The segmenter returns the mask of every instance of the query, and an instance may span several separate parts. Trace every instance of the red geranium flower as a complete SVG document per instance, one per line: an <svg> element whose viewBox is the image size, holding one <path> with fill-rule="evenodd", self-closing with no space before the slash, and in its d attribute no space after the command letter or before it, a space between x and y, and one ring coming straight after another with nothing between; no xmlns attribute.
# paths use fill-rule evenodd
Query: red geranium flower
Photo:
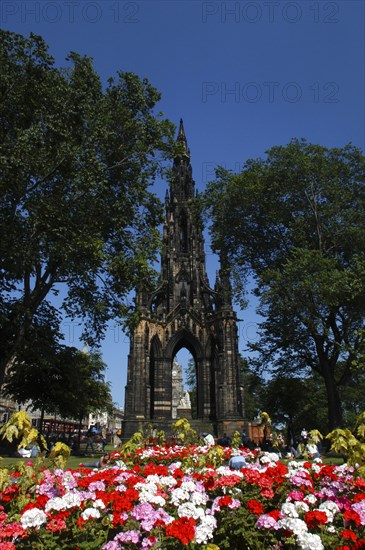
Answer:
<svg viewBox="0 0 365 550"><path fill-rule="evenodd" d="M321 468L321 473L322 477L325 477L330 479L334 481L336 481L338 478L337 474L334 471L334 466L332 465L323 465Z"/></svg>
<svg viewBox="0 0 365 550"><path fill-rule="evenodd" d="M244 469L243 472L245 478L248 483L252 483L254 484L258 483L260 479L262 474L257 470L254 470Z"/></svg>
<svg viewBox="0 0 365 550"><path fill-rule="evenodd" d="M117 491L113 491L108 494L113 511L114 512L126 512L132 510L134 501L137 501L139 497L139 493L136 489L132 488L128 488L123 492Z"/></svg>
<svg viewBox="0 0 365 550"><path fill-rule="evenodd" d="M145 466L144 471L144 475L146 476L151 475L168 476L169 474L167 467L163 465L157 465L152 462L151 462Z"/></svg>
<svg viewBox="0 0 365 550"><path fill-rule="evenodd" d="M31 502L27 504L26 504L22 510L22 514L23 513L28 510L36 508L40 508L36 503L32 502Z"/></svg>
<svg viewBox="0 0 365 550"><path fill-rule="evenodd" d="M238 476L234 474L228 476L224 476L217 480L216 481L214 485L215 488L222 487L232 487L236 485L241 482L241 478Z"/></svg>
<svg viewBox="0 0 365 550"><path fill-rule="evenodd" d="M221 507L225 506L229 506L232 502L232 498L230 496L226 495L226 496L220 498L217 503Z"/></svg>
<svg viewBox="0 0 365 550"><path fill-rule="evenodd" d="M194 519L183 516L177 520L175 520L166 526L166 536L171 536L179 540L184 544L188 544L194 539L195 533L195 529L196 523Z"/></svg>
<svg viewBox="0 0 365 550"><path fill-rule="evenodd" d="M362 477L357 477L354 483L355 486L362 489L365 489L365 479L361 478Z"/></svg>
<svg viewBox="0 0 365 550"><path fill-rule="evenodd" d="M0 497L3 502L9 502L14 499L18 495L20 491L20 487L16 485L12 485L8 487L7 487L3 493L0 493Z"/></svg>
<svg viewBox="0 0 365 550"><path fill-rule="evenodd" d="M180 468L176 468L172 473L173 477L176 479L183 478L185 474L184 473Z"/></svg>
<svg viewBox="0 0 365 550"><path fill-rule="evenodd" d="M269 477L266 475L261 475L260 479L258 481L258 486L262 489L271 489L273 484L273 480Z"/></svg>
<svg viewBox="0 0 365 550"><path fill-rule="evenodd" d="M355 542L357 541L357 536L353 531L349 530L344 530L340 535L340 537Z"/></svg>
<svg viewBox="0 0 365 550"><path fill-rule="evenodd" d="M255 499L251 499L246 503L246 507L250 513L251 513L255 514L259 516L260 515L264 512L264 507L260 502Z"/></svg>
<svg viewBox="0 0 365 550"><path fill-rule="evenodd" d="M307 526L311 528L315 528L320 525L324 525L328 520L327 514L324 512L317 510L313 511L311 511L306 513L304 517L304 521L306 522Z"/></svg>
<svg viewBox="0 0 365 550"><path fill-rule="evenodd" d="M46 530L48 530L52 532L57 532L63 530L67 528L67 525L63 518L52 518L48 523L46 527Z"/></svg>
<svg viewBox="0 0 365 550"><path fill-rule="evenodd" d="M0 531L0 536L6 538L16 538L24 535L25 531L21 524L17 522L13 522L4 526Z"/></svg>
<svg viewBox="0 0 365 550"><path fill-rule="evenodd" d="M86 522L86 519L85 521L81 516L77 519L76 524L76 526L80 528L81 530Z"/></svg>
<svg viewBox="0 0 365 550"><path fill-rule="evenodd" d="M347 522L354 522L356 526L359 526L361 523L361 519L359 515L356 511L352 510L346 510L344 513L344 520Z"/></svg>

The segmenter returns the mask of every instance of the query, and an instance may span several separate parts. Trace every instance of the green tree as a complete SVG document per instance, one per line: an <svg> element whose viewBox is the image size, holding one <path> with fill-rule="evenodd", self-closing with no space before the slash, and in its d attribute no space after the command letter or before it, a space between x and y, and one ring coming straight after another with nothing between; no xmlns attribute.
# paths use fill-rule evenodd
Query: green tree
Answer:
<svg viewBox="0 0 365 550"><path fill-rule="evenodd" d="M246 358L240 357L239 363L241 382L244 389L244 415L246 419L252 420L258 417L261 411L266 410L266 406L264 404L263 397L265 393L265 382L263 378L250 362Z"/></svg>
<svg viewBox="0 0 365 550"><path fill-rule="evenodd" d="M58 339L59 335L54 326L52 328L47 312L41 317L39 313L44 309L42 305L34 319L26 339L19 350L15 361L8 371L3 388L3 394L14 399L21 404L25 404L33 410L41 410L41 421L45 413L56 414L64 418L73 418L80 420L91 412L104 411L112 413L112 401L109 387L104 378L106 366L98 352L84 353L73 347L67 347L60 344Z"/></svg>
<svg viewBox="0 0 365 550"><path fill-rule="evenodd" d="M344 417L344 426L351 429L355 423L358 416L365 411L365 369L357 369L348 383L340 388L342 403L343 401Z"/></svg>
<svg viewBox="0 0 365 550"><path fill-rule="evenodd" d="M262 398L264 410L268 411L273 422L276 426L280 426L284 425L286 429L288 442L293 438L298 442L298 437L303 427L305 427L309 430L316 429L323 433L327 428L327 410L326 395L322 384L319 384L318 375L313 377L309 376L305 378L287 377L276 377L266 382Z"/></svg>
<svg viewBox="0 0 365 550"><path fill-rule="evenodd" d="M62 366L64 383L60 384L59 387L64 393L64 397L60 411L61 416L69 416L73 418L81 420L90 413L103 412L113 413L112 401L109 384L105 382L105 373L106 365L102 360L100 352L82 352L72 347L64 347L60 354L60 362Z"/></svg>
<svg viewBox="0 0 365 550"><path fill-rule="evenodd" d="M42 38L33 34L28 38L0 30L0 294L0 386L7 368L11 366L41 304L64 285L63 310L72 318L82 318L85 329L83 338L92 345L100 339L109 318L125 319L129 311L128 296L132 288L149 277L151 271L149 261L154 258L159 244L158 226L162 211L160 201L149 190L152 180L162 172L163 161L170 152L173 134L173 125L153 110L161 96L146 79L140 80L135 74L119 72L104 87L93 68L92 59L71 52L67 60L67 68L57 68Z"/></svg>
<svg viewBox="0 0 365 550"><path fill-rule="evenodd" d="M59 412L58 399L64 400L62 390L59 386L62 382L62 372L59 357L62 347L59 342L61 336L58 330L59 320L55 309L44 303L40 306L26 335L18 349L17 355L7 372L2 390L2 394L15 400L33 410L40 410L42 420L45 412L54 413Z"/></svg>
<svg viewBox="0 0 365 550"><path fill-rule="evenodd" d="M259 352L262 364L270 367L278 374L299 376L309 368L322 377L325 385L328 404L328 421L330 429L342 424L342 406L339 388L348 383L356 369L363 367L363 331L365 312L365 200L364 176L365 160L360 150L351 145L340 148L330 149L294 139L288 146L277 146L268 151L267 159L249 160L240 174L234 175L222 169L218 171L217 180L209 185L206 197L206 206L212 217L212 232L215 249L227 255L241 285L251 273L257 282L256 293L260 300L259 312L263 317L258 344L252 347Z"/></svg>

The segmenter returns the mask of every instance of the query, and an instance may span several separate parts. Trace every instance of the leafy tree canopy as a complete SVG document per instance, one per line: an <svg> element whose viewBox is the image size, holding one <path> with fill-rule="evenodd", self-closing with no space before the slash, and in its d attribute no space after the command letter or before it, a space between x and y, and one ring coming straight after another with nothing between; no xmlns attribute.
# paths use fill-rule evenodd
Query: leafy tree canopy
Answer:
<svg viewBox="0 0 365 550"><path fill-rule="evenodd" d="M0 31L0 296L0 384L6 368L11 365L40 305L63 283L68 290L61 306L68 316L83 318L85 329L83 337L93 344L100 339L109 318L124 319L128 313L127 293L150 274L149 261L154 258L159 242L157 227L161 220L161 203L149 189L152 180L160 174L163 160L170 154L174 127L161 114L155 115L154 108L161 96L146 79L141 80L135 74L119 72L103 87L90 59L71 52L65 68L57 68L42 38L33 34L26 38L10 32Z"/></svg>
<svg viewBox="0 0 365 550"><path fill-rule="evenodd" d="M228 257L240 285L239 292L243 297L245 278L251 273L257 282L256 293L260 299L259 313L263 316L259 342L254 347L260 354L261 364L273 368L277 374L298 374L310 368L321 376L326 386L330 428L342 424L342 414L339 387L348 383L357 368L363 367L365 302L365 190L364 183L365 159L360 150L352 145L331 149L294 139L289 145L274 147L268 151L267 158L248 161L240 174L236 175L220 168L217 173L217 180L209 184L205 197L206 207L212 218L212 236L215 249Z"/></svg>
<svg viewBox="0 0 365 550"><path fill-rule="evenodd" d="M2 392L22 404L31 405L32 409L57 415L66 418L74 418L78 420L90 413L101 410L111 412L112 404L110 389L104 378L106 366L97 352L85 353L80 351L73 347L67 347L59 343L57 321L53 322L49 315L54 312L45 308L43 303L35 315L32 325L17 353L16 359L7 372Z"/></svg>

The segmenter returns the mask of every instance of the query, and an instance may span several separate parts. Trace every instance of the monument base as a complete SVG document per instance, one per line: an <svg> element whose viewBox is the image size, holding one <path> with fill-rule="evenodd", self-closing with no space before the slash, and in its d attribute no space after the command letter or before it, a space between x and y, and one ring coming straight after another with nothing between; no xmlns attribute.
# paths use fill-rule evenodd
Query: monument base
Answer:
<svg viewBox="0 0 365 550"><path fill-rule="evenodd" d="M244 428L246 430L247 423L243 419L237 418L239 419L226 419L228 420L223 419L217 422L217 428L218 436L225 434L229 437L232 438L235 432L237 431L241 434Z"/></svg>
<svg viewBox="0 0 365 550"><path fill-rule="evenodd" d="M192 418L192 413L191 409L187 409L179 408L177 410L177 419L185 418L189 420L193 419Z"/></svg>

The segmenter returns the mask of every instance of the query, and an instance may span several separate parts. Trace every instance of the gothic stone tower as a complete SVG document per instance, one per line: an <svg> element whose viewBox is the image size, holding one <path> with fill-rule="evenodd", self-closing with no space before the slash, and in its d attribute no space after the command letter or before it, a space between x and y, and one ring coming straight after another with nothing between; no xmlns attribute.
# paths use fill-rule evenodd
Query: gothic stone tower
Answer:
<svg viewBox="0 0 365 550"><path fill-rule="evenodd" d="M232 309L229 276L221 264L214 289L210 288L206 270L202 225L198 215L194 212L195 188L190 161L190 153L181 120L177 139L181 152L174 160L170 191L166 193L166 214L163 231L160 284L153 292L148 293L142 289L137 290L136 305L140 315L140 322L131 335L125 403L124 437L129 437L137 430L140 423L151 423L168 432L174 417L173 410L173 359L180 349L187 348L193 356L196 368L197 390L197 417L203 426L208 426L218 434L241 428L243 423L243 390L239 383L237 324L236 314Z"/></svg>

